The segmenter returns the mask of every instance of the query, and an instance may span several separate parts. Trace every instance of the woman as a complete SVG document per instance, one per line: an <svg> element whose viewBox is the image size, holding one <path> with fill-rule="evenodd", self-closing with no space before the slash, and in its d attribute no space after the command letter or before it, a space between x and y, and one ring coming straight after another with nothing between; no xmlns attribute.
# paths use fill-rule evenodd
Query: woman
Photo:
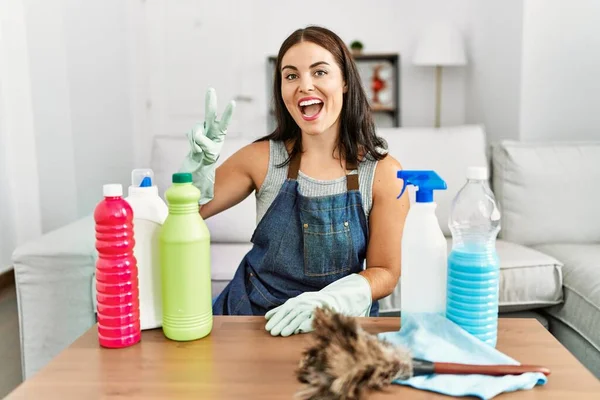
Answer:
<svg viewBox="0 0 600 400"><path fill-rule="evenodd" d="M378 316L378 300L393 292L400 276L401 240L404 221L410 205L406 194L397 200L403 184L395 175L402 165L386 152L386 143L376 135L368 103L356 67L344 42L333 32L317 26L294 31L283 43L277 58L274 85L275 108L278 126L273 133L243 148L224 162L215 172L214 164L218 156L233 109L232 102L227 108L220 123L216 121L216 96L211 89L207 95L207 120L201 130L188 133L191 149L183 169L194 173L196 184L202 192L200 215L205 219L235 205L256 190L258 225L252 237L253 247L241 262L232 280L214 302L213 314L266 315L266 329L273 335L286 336L311 330L312 313L317 306L329 306L340 312L355 316Z"/></svg>

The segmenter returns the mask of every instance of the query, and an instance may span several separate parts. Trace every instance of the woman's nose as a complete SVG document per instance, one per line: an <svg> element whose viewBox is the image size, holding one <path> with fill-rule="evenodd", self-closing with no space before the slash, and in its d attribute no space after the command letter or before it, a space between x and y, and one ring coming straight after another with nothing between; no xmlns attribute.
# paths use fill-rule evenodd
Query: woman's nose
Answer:
<svg viewBox="0 0 600 400"><path fill-rule="evenodd" d="M302 78L300 84L300 90L305 93L312 91L314 91L314 86L311 78Z"/></svg>

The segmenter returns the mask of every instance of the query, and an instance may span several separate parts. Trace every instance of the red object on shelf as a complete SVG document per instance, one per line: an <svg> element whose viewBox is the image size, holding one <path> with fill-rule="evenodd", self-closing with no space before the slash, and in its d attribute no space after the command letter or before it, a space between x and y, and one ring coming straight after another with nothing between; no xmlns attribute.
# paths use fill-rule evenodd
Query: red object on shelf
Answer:
<svg viewBox="0 0 600 400"><path fill-rule="evenodd" d="M372 79L372 83L371 87L373 91L373 97L372 102L375 103L379 103L379 92L385 88L386 88L386 83L379 75L379 71L381 70L382 66L378 65L373 68L374 72Z"/></svg>

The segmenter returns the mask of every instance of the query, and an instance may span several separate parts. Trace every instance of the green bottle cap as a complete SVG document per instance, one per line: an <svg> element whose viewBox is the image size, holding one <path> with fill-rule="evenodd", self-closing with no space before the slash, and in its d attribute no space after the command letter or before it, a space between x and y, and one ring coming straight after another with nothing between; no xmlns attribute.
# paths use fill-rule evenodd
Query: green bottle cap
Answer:
<svg viewBox="0 0 600 400"><path fill-rule="evenodd" d="M190 173L174 173L172 176L172 182L175 183L191 183L192 181L192 174Z"/></svg>

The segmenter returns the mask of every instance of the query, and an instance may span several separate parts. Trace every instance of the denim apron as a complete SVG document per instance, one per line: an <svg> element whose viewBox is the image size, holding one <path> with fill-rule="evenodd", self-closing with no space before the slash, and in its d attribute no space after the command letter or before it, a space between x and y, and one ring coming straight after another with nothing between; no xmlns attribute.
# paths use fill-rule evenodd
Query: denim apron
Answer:
<svg viewBox="0 0 600 400"><path fill-rule="evenodd" d="M317 291L347 275L362 272L368 241L368 226L363 209L358 177L358 173L346 176L347 191L341 194L318 197L305 197L300 194L297 179L300 163L300 155L296 155L289 163L287 178L276 197L257 226L251 238L253 246L238 266L233 278L213 303L213 315L261 315L306 291ZM377 316L379 311L378 301L373 301L370 316ZM347 170L357 170L357 165L348 165Z"/></svg>

